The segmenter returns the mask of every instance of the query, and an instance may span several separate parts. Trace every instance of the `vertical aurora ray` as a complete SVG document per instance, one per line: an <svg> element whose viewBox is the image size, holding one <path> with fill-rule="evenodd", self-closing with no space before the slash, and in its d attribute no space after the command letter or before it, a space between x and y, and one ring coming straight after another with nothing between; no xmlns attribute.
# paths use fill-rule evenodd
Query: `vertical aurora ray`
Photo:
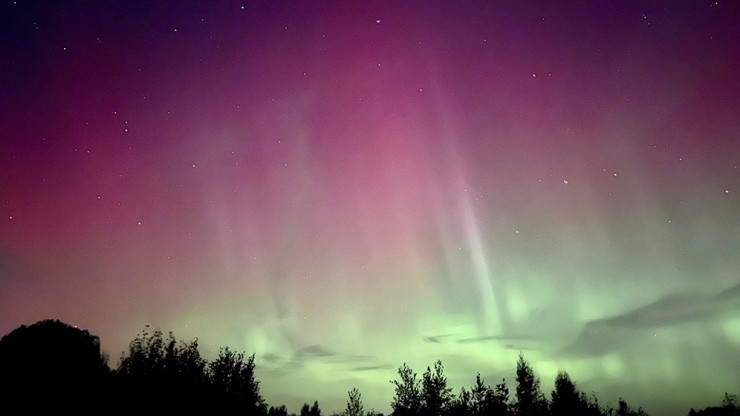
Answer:
<svg viewBox="0 0 740 416"><path fill-rule="evenodd" d="M501 296L496 296L492 282L493 277L485 254L486 250L476 223L474 214L467 198L463 198L461 202L465 237L470 253L474 276L477 283L484 324L482 333L487 334L496 334L509 333L511 329L511 324L505 304L502 305L500 301L506 299Z"/></svg>

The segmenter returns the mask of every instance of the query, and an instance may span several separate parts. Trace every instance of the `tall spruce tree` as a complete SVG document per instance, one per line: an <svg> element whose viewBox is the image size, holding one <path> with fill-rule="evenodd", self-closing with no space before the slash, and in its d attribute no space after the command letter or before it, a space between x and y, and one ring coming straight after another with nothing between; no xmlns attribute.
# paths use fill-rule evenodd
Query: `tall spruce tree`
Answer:
<svg viewBox="0 0 740 416"><path fill-rule="evenodd" d="M547 414L547 402L540 390L540 380L536 376L531 366L520 353L517 363L516 376L517 385L516 390L516 395L515 412L517 416L540 416Z"/></svg>

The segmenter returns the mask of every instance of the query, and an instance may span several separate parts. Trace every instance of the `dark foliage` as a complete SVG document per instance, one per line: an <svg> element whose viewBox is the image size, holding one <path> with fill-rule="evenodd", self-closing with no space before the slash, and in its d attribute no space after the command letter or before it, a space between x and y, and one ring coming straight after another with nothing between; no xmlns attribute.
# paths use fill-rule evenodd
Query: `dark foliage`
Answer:
<svg viewBox="0 0 740 416"><path fill-rule="evenodd" d="M250 416L289 416L285 406L268 406L261 395L255 373L255 356L222 348L216 358L209 362L200 356L197 340L187 343L177 341L172 332L165 338L161 331L145 329L129 345L116 370L111 371L101 351L98 337L56 320L45 320L29 326L22 326L0 339L0 401L24 414L65 413L79 414L122 413L149 414L238 414ZM505 380L492 388L477 374L473 387L461 389L456 397L449 388L441 361L426 369L421 378L404 363L398 370L399 379L391 381L396 391L391 403L393 416L648 416L642 408L635 410L621 397L616 408L600 406L595 396L590 397L580 391L566 372L559 372L549 402L540 390L540 381L530 364L520 355L517 361L515 397L511 397ZM722 405L688 412L688 416L740 416L736 395L725 393ZM359 389L350 389L345 416L383 416L373 410L364 412ZM299 416L322 416L316 400L311 406L305 402Z"/></svg>
<svg viewBox="0 0 740 416"><path fill-rule="evenodd" d="M634 411L627 403L624 399L620 398L618 402L618 408L615 410L610 410L610 415L613 414L616 416L647 416L647 414L641 407Z"/></svg>
<svg viewBox="0 0 740 416"><path fill-rule="evenodd" d="M441 361L438 360L434 365L433 371L429 366L423 375L421 384L422 388L422 409L421 413L425 416L441 416L449 413L452 403L452 398L451 389L447 387L447 380L443 373L443 367Z"/></svg>
<svg viewBox="0 0 740 416"><path fill-rule="evenodd" d="M217 396L217 402L226 404L227 408L237 408L249 415L264 414L266 410L264 401L259 392L259 384L254 375L254 354L245 361L243 353L235 353L227 347L221 349L217 358L209 364L209 376L213 389ZM321 416L318 414L310 416Z"/></svg>
<svg viewBox="0 0 740 416"><path fill-rule="evenodd" d="M206 361L200 356L197 340L189 344L178 342L171 332L165 340L161 331L157 330L151 333L145 328L129 345L128 355L122 355L116 374L116 387L127 397L134 399L122 404L127 409L133 410L143 405L151 411L170 411L191 409L207 409L206 401L214 395L206 369Z"/></svg>
<svg viewBox="0 0 740 416"><path fill-rule="evenodd" d="M254 375L254 355L245 359L243 353L237 353L222 347L217 358L209 363L200 356L197 340L187 344L177 341L171 332L165 341L162 331L156 330L151 333L146 328L130 343L128 354L122 356L116 375L117 387L127 394L123 397L137 397L136 401L126 404L130 408L145 406L152 411L172 412L177 411L191 412L200 411L211 413L230 413L238 410L239 414L254 415L263 415L267 413L267 408L259 392L259 384Z"/></svg>
<svg viewBox="0 0 740 416"><path fill-rule="evenodd" d="M392 382L395 386L395 395L392 400L391 405L393 416L413 416L420 413L422 406L422 396L420 383L415 372L414 372L404 363L398 370L400 380L393 380Z"/></svg>
<svg viewBox="0 0 740 416"><path fill-rule="evenodd" d="M552 401L548 402L540 390L540 382L530 364L520 355L517 363L516 382L516 398L511 398L505 379L494 387L487 385L478 373L474 385L468 389L463 387L456 397L447 386L441 362L437 361L433 370L428 367L420 382L416 377L416 373L404 363L398 370L400 380L391 381L396 387L396 393L391 404L393 411L393 416L406 415L424 416L428 415L457 416L517 416L521 415L542 416L648 416L641 408L634 410L621 398L618 409L602 408L595 397L590 397L578 390L566 372L560 372L555 381L555 389L552 393Z"/></svg>
<svg viewBox="0 0 740 416"><path fill-rule="evenodd" d="M452 405L448 416L509 416L511 413L508 405L509 397L509 392L504 380L494 388L486 384L478 373L474 385L467 391L463 386L458 396L452 398Z"/></svg>
<svg viewBox="0 0 740 416"><path fill-rule="evenodd" d="M540 380L536 377L530 364L524 358L520 353L517 363L516 374L517 387L516 388L516 401L514 407L514 413L518 416L535 416L542 415L547 413L547 402L540 390Z"/></svg>
<svg viewBox="0 0 740 416"><path fill-rule="evenodd" d="M345 412L345 416L364 416L364 407L361 398L361 394L357 388L353 388L352 390L348 391L348 399L347 406Z"/></svg>
<svg viewBox="0 0 740 416"><path fill-rule="evenodd" d="M286 406L282 405L277 407L271 406L270 405L268 412L267 411L267 416L288 416L288 412Z"/></svg>
<svg viewBox="0 0 740 416"><path fill-rule="evenodd" d="M573 383L567 373L563 371L558 373L555 380L555 389L551 394L552 399L550 403L550 414L553 416L598 416L602 413L596 400L589 399L585 393L578 391L574 382Z"/></svg>
<svg viewBox="0 0 740 416"><path fill-rule="evenodd" d="M712 406L698 411L691 409L688 416L740 416L740 408L737 404L737 395L726 393L724 394L723 405L721 406Z"/></svg>
<svg viewBox="0 0 740 416"><path fill-rule="evenodd" d="M464 411L451 393L451 389L447 387L447 381L441 361L436 361L433 371L429 366L420 381L417 376L405 363L397 370L401 380L392 380L396 388L396 393L391 404L393 411L393 416L409 416L413 415L430 416L436 416L449 415L452 411L459 412Z"/></svg>
<svg viewBox="0 0 740 416"><path fill-rule="evenodd" d="M0 387L6 406L12 403L18 404L24 413L35 414L51 409L75 411L77 413L93 413L99 406L107 401L105 386L108 381L109 371L105 357L101 354L99 339L86 331L78 329L56 320L45 320L29 326L21 326L5 336L0 341Z"/></svg>
<svg viewBox="0 0 740 416"><path fill-rule="evenodd" d="M484 381L478 373L475 384L472 388L472 414L476 416L503 416L511 414L508 404L509 400L509 391L504 380L493 388L484 384Z"/></svg>
<svg viewBox="0 0 740 416"><path fill-rule="evenodd" d="M300 416L321 416L321 411L320 409L317 401L316 400L312 406L310 406L306 403L305 402L300 412Z"/></svg>

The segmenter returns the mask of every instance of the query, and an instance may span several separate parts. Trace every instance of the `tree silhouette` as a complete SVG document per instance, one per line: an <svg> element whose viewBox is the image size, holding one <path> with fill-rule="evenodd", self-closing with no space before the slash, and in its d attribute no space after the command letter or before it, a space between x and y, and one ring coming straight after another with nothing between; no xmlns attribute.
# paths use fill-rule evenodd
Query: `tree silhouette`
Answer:
<svg viewBox="0 0 740 416"><path fill-rule="evenodd" d="M177 387L190 390L199 388L208 382L206 370L207 361L201 357L198 347L198 340L196 339L189 344L181 343L175 345L174 337L171 334L171 339L167 347L167 365L168 373Z"/></svg>
<svg viewBox="0 0 740 416"><path fill-rule="evenodd" d="M255 365L254 360L255 356L251 355L245 362L243 353L236 353L225 347L220 349L218 357L208 365L210 379L212 385L220 399L227 407L237 408L248 414L257 414L266 412L264 400L259 393L259 382L255 379L254 372Z"/></svg>
<svg viewBox="0 0 740 416"><path fill-rule="evenodd" d="M361 398L361 394L357 388L353 388L352 390L348 391L348 396L347 407L345 411L345 416L364 416L364 412L363 405Z"/></svg>
<svg viewBox="0 0 740 416"><path fill-rule="evenodd" d="M101 354L99 339L85 330L81 330L56 320L45 320L28 326L23 325L0 339L0 390L7 402L15 402L23 413L43 413L51 409L86 413L86 409L78 409L79 403L86 403L90 412L108 400L104 395L109 379L109 371L106 357Z"/></svg>
<svg viewBox="0 0 740 416"><path fill-rule="evenodd" d="M490 386L485 384L479 372L476 376L475 384L471 389L471 413L476 416L481 416L490 414L488 409L493 402L494 392Z"/></svg>
<svg viewBox="0 0 740 416"><path fill-rule="evenodd" d="M321 411L318 404L318 401L315 401L313 405L309 407L308 403L304 403L300 413L301 416L321 416Z"/></svg>
<svg viewBox="0 0 740 416"><path fill-rule="evenodd" d="M97 414L102 406L115 405L117 413L192 413L225 414L240 413L252 416L289 416L285 406L267 406L259 391L259 383L255 376L255 356L233 351L226 347L220 349L217 358L209 362L200 356L197 339L190 343L178 342L171 332L165 337L160 330L150 331L148 326L129 344L128 351L123 353L116 371L111 372L107 365L107 358L101 354L99 338L56 320L45 320L27 327L21 326L0 339L0 393L7 403L21 403L21 412L28 414L54 413ZM521 353L516 364L516 396L511 402L505 380L491 388L477 373L474 385L455 396L448 386L441 360L426 369L421 378L404 363L398 370L399 379L390 381L396 389L391 404L394 416L648 416L642 408L633 409L620 397L617 408L602 409L594 395L590 397L580 391L565 370L557 374L549 403L540 390L540 381ZM721 406L708 407L702 410L690 409L689 416L740 416L736 395L725 393ZM383 416L373 410L365 412L359 390L354 388L348 391L347 407L341 416ZM304 404L300 416L322 416L316 400L312 406Z"/></svg>
<svg viewBox="0 0 740 416"><path fill-rule="evenodd" d="M421 384L422 388L421 394L423 404L422 411L425 416L440 416L448 411L450 407L452 398L451 393L451 389L447 387L447 381L442 363L438 360L434 365L434 371L429 366L423 375Z"/></svg>
<svg viewBox="0 0 740 416"><path fill-rule="evenodd" d="M723 400L723 408L728 412L736 414L740 413L740 408L737 404L737 395L725 392Z"/></svg>
<svg viewBox="0 0 740 416"><path fill-rule="evenodd" d="M740 408L737 404L737 397L736 395L725 392L721 407L717 406L711 406L701 410L690 409L689 416L740 416Z"/></svg>
<svg viewBox="0 0 740 416"><path fill-rule="evenodd" d="M550 404L551 416L579 415L584 413L586 407L574 383L571 381L567 372L562 371L557 374L555 381L555 388L551 394L552 399Z"/></svg>
<svg viewBox="0 0 740 416"><path fill-rule="evenodd" d="M286 406L282 405L277 407L273 406L270 406L268 412L267 411L267 416L288 416L288 412Z"/></svg>
<svg viewBox="0 0 740 416"><path fill-rule="evenodd" d="M321 416L321 411L319 407L318 401L315 401L310 410L309 416Z"/></svg>
<svg viewBox="0 0 740 416"><path fill-rule="evenodd" d="M420 384L416 374L405 363L399 368L398 372L400 379L391 381L395 387L395 394L391 402L392 412L393 416L411 416L419 413L422 406L422 400Z"/></svg>
<svg viewBox="0 0 740 416"><path fill-rule="evenodd" d="M486 415L509 415L513 412L508 408L509 398L509 391L504 378L502 382L496 385L493 392L493 397L491 402L487 408Z"/></svg>
<svg viewBox="0 0 740 416"><path fill-rule="evenodd" d="M641 407L636 410L633 410L624 399L620 397L618 401L618 407L615 414L617 416L647 416L647 414Z"/></svg>
<svg viewBox="0 0 740 416"><path fill-rule="evenodd" d="M259 391L259 384L254 375L254 355L245 360L243 353L236 353L228 348L222 348L217 358L209 363L199 353L197 339L189 344L177 341L171 331L166 340L160 330L150 332L147 326L129 345L128 354L123 354L117 372L117 387L125 396L138 398L137 405L146 405L151 413L159 411L169 413L180 411L230 412L236 410L251 415L268 413ZM131 404L127 410L134 411L135 405Z"/></svg>
<svg viewBox="0 0 740 416"><path fill-rule="evenodd" d="M450 416L463 416L474 415L471 392L462 387L459 394L451 400L451 403L447 413Z"/></svg>
<svg viewBox="0 0 740 416"><path fill-rule="evenodd" d="M504 380L493 389L488 384L487 386L478 372L476 379L475 384L471 389L471 414L478 416L486 416L509 415L510 413L508 408L509 392Z"/></svg>
<svg viewBox="0 0 740 416"><path fill-rule="evenodd" d="M532 368L529 363L525 360L522 354L520 354L517 362L516 377L517 384L516 393L515 412L517 416L535 416L545 414L547 410L547 402L540 390L540 380L536 377Z"/></svg>
<svg viewBox="0 0 740 416"><path fill-rule="evenodd" d="M166 341L161 330L150 332L148 325L129 345L128 354L123 353L116 373L117 379L117 388L124 396L137 398L136 404L141 405L145 404L151 412L161 411L166 412L204 410L210 406L208 402L212 392L207 372L207 361L200 356L197 340L187 344L177 341L172 332L169 333ZM137 407L132 403L127 403L127 410L132 411Z"/></svg>
<svg viewBox="0 0 740 416"><path fill-rule="evenodd" d="M166 351L162 331L156 330L150 334L146 328L133 340L129 343L128 355L122 354L118 369L118 373L126 376L144 379L150 377L160 377L164 375L165 369L165 361Z"/></svg>

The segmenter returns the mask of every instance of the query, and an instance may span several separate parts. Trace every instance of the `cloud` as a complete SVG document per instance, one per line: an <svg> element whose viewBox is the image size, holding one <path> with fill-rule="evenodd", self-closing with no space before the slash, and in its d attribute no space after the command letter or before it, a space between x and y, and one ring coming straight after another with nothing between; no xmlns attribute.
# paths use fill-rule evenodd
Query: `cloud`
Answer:
<svg viewBox="0 0 740 416"><path fill-rule="evenodd" d="M362 366L355 367L350 369L350 371L360 372L365 371L386 370L391 369L394 367L393 366L389 364L382 364L378 365Z"/></svg>
<svg viewBox="0 0 740 416"><path fill-rule="evenodd" d="M669 326L706 318L713 313L712 308L707 302L705 297L687 293L673 295L669 295L647 305L634 309L623 314L604 319L592 321L588 325L610 327L639 329Z"/></svg>
<svg viewBox="0 0 740 416"><path fill-rule="evenodd" d="M263 354L262 357L265 361L270 362L278 362L282 360L282 359L279 355L271 353L265 353L267 354Z"/></svg>
<svg viewBox="0 0 740 416"><path fill-rule="evenodd" d="M519 351L531 351L535 350L534 348L530 347L525 347L520 345L512 344L504 344L503 347L510 350Z"/></svg>
<svg viewBox="0 0 740 416"><path fill-rule="evenodd" d="M331 351L324 347L319 345L312 345L299 349L295 354L297 359L315 357L329 357L337 355L335 352Z"/></svg>
<svg viewBox="0 0 740 416"><path fill-rule="evenodd" d="M441 343L445 342L444 339L455 335L451 334L442 334L440 335L435 335L427 336L423 337L423 341L427 343Z"/></svg>
<svg viewBox="0 0 740 416"><path fill-rule="evenodd" d="M375 357L367 355L349 354L340 353L329 349L321 345L316 344L301 348L294 353L291 360L289 360L289 364L293 366L301 366L308 361L315 360L319 360L324 363L332 365L349 366L349 371L366 371L387 369L392 367L388 364L374 364L377 362ZM280 360L278 356L272 354L265 359L275 361Z"/></svg>
<svg viewBox="0 0 740 416"><path fill-rule="evenodd" d="M316 359L321 360L332 359L332 357L338 357L336 353L320 345L311 345L298 349L288 356L273 352L262 353L261 357L264 361L271 371L278 372L290 371L304 366L306 362Z"/></svg>
<svg viewBox="0 0 740 416"><path fill-rule="evenodd" d="M740 310L740 284L731 287L713 296L700 293L691 293L687 292L665 296L651 303L608 318L593 320L586 323L576 341L564 351L567 353L592 354L599 354L612 350L617 346L626 344L630 338L641 331L707 321L717 317L727 312Z"/></svg>
<svg viewBox="0 0 740 416"><path fill-rule="evenodd" d="M737 284L726 289L715 296L715 299L721 302L738 302L740 299L740 283Z"/></svg>

